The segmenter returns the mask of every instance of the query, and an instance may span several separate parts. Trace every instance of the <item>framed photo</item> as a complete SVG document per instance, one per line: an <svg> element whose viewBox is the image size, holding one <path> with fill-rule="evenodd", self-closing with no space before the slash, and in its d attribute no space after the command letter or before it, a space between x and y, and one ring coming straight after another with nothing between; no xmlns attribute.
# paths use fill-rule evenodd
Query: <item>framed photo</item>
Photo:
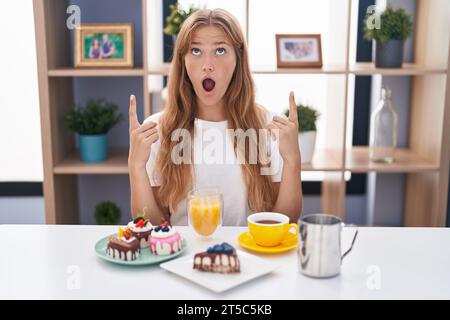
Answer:
<svg viewBox="0 0 450 320"><path fill-rule="evenodd" d="M320 34L277 34L276 37L277 61L277 68L303 67L322 67L321 37Z"/></svg>
<svg viewBox="0 0 450 320"><path fill-rule="evenodd" d="M133 67L133 26L131 23L97 24L90 23L88 24L82 24L75 30L74 47L75 67Z"/></svg>

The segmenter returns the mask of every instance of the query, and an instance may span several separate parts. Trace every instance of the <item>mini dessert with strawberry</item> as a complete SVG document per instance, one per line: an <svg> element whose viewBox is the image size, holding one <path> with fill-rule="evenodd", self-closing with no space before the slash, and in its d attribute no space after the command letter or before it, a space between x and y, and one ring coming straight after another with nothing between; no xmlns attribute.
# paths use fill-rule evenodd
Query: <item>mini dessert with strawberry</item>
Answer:
<svg viewBox="0 0 450 320"><path fill-rule="evenodd" d="M106 251L108 256L114 259L122 260L127 261L131 261L135 260L139 257L140 251L140 244L137 238L132 235L131 231L128 227L124 230L120 226L118 235L112 235L109 239Z"/></svg>
<svg viewBox="0 0 450 320"><path fill-rule="evenodd" d="M194 263L193 268L197 270L205 272L222 273L228 274L233 273L240 273L240 262L237 255L236 251L230 244L226 243L221 243L208 248L206 252L202 252L195 254L194 259Z"/></svg>
<svg viewBox="0 0 450 320"><path fill-rule="evenodd" d="M150 249L151 253L158 255L167 255L172 254L181 250L182 249L181 238L180 234L176 231L174 227L167 222L163 222L158 226L154 228L151 235L150 244Z"/></svg>
<svg viewBox="0 0 450 320"><path fill-rule="evenodd" d="M151 234L153 229L153 227L151 223L146 219L142 216L138 215L133 221L129 222L127 226L131 231L132 235L137 238L140 244L141 249L149 247Z"/></svg>

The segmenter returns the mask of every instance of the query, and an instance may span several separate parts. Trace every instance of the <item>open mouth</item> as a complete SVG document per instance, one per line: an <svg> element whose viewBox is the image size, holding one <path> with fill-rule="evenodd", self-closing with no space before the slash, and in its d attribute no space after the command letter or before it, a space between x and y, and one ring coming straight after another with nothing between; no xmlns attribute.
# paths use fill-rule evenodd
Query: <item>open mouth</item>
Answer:
<svg viewBox="0 0 450 320"><path fill-rule="evenodd" d="M215 81L209 78L207 78L202 81L202 84L205 91L209 92L213 90L215 86Z"/></svg>

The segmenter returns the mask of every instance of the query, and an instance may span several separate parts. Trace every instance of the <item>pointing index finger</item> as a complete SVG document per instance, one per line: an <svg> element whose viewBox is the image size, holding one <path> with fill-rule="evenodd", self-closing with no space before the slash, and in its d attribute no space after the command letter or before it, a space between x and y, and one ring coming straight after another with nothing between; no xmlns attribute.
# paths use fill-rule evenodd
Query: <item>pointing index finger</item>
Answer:
<svg viewBox="0 0 450 320"><path fill-rule="evenodd" d="M289 97L289 103L290 105L288 119L289 117L289 120L297 124L298 124L298 120L297 107L296 102L295 104L294 92L291 91Z"/></svg>
<svg viewBox="0 0 450 320"><path fill-rule="evenodd" d="M140 126L137 115L136 108L136 100L134 95L130 95L130 99L129 118L130 130L132 130L136 129Z"/></svg>

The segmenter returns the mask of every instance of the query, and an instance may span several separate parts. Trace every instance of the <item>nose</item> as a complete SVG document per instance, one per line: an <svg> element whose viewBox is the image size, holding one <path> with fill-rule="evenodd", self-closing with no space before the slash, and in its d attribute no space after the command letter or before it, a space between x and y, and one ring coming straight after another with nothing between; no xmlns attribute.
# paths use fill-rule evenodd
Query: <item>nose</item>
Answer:
<svg viewBox="0 0 450 320"><path fill-rule="evenodd" d="M205 73L206 71L210 72L214 71L214 67L212 63L210 58L206 58L203 65L202 69Z"/></svg>
<svg viewBox="0 0 450 320"><path fill-rule="evenodd" d="M206 71L212 72L213 70L214 72L214 68L212 64L204 64L203 67L203 71L207 72Z"/></svg>

